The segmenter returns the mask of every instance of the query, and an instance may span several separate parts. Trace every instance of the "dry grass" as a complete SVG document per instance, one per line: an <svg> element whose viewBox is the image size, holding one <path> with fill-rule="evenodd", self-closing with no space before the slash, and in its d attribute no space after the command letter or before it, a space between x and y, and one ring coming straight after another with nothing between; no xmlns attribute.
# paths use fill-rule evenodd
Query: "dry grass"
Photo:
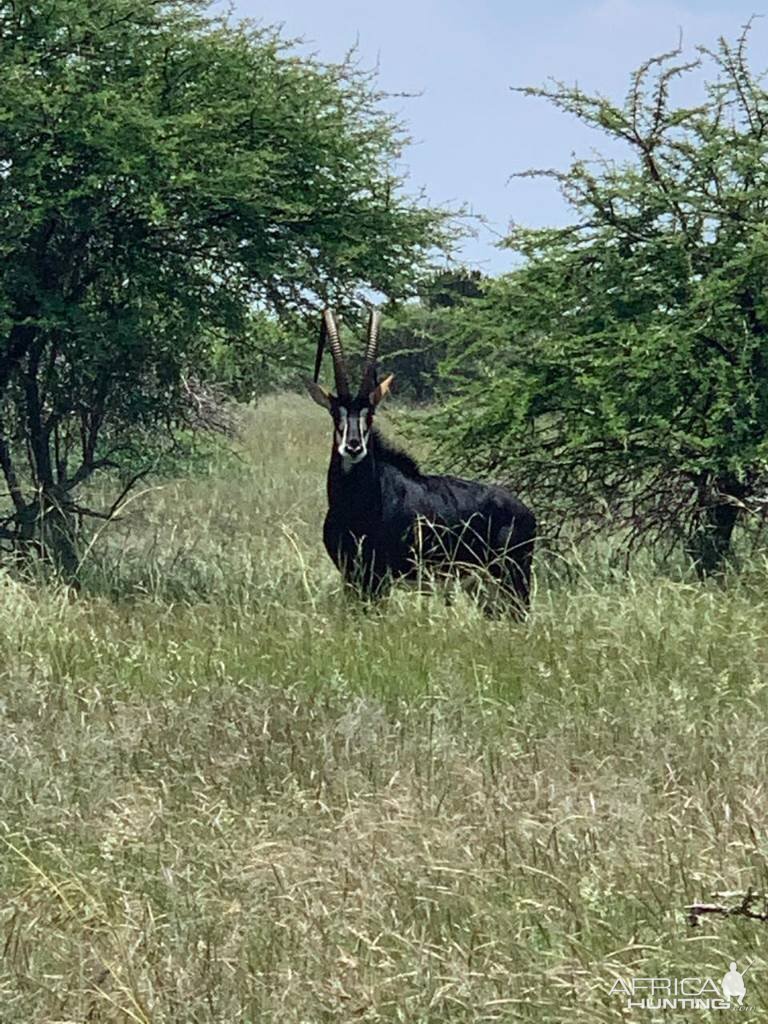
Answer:
<svg viewBox="0 0 768 1024"><path fill-rule="evenodd" d="M746 1020L763 1020L768 1006L765 925L736 918L708 918L692 930L683 907L718 890L767 889L768 573L763 567L724 590L648 577L589 585L583 577L565 587L541 582L530 623L488 622L467 599L451 605L398 589L379 611L365 613L345 600L320 544L327 437L321 413L297 398L265 403L257 414L244 460L213 462L209 476L153 490L89 557L89 596L74 602L53 587L32 589L0 576L0 848L0 1020L12 1022L366 1022L523 1021L577 1024L658 1019L651 1011L626 1012L609 989L616 975L722 976L732 958L749 968ZM699 1021L706 1011L677 1011L669 1019Z"/></svg>

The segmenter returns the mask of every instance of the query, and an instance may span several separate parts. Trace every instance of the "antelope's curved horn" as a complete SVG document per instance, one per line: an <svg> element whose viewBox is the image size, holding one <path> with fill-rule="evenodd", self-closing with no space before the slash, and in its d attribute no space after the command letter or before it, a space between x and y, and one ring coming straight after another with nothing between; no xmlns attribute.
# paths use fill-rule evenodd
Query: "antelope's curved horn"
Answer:
<svg viewBox="0 0 768 1024"><path fill-rule="evenodd" d="M369 317L367 346L365 352L362 381L360 388L360 397L367 396L376 384L376 362L378 353L380 322L381 316L378 311L372 310Z"/></svg>
<svg viewBox="0 0 768 1024"><path fill-rule="evenodd" d="M314 383L318 382L325 347L326 335L325 319L321 317L320 331L318 339L314 373Z"/></svg>
<svg viewBox="0 0 768 1024"><path fill-rule="evenodd" d="M315 381L318 380L326 338L331 350L333 361L337 395L341 397L348 397L350 393L349 382L344 355L335 319L330 309L324 309L315 365Z"/></svg>

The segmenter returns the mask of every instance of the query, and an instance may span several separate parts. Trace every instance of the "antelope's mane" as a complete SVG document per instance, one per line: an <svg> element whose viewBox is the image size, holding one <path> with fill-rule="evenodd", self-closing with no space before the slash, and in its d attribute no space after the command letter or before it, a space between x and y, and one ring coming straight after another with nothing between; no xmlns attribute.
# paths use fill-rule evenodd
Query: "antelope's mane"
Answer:
<svg viewBox="0 0 768 1024"><path fill-rule="evenodd" d="M376 458L382 462L392 466L408 477L419 480L423 475L417 462L414 458L383 437L378 429L374 427L371 434L374 441Z"/></svg>

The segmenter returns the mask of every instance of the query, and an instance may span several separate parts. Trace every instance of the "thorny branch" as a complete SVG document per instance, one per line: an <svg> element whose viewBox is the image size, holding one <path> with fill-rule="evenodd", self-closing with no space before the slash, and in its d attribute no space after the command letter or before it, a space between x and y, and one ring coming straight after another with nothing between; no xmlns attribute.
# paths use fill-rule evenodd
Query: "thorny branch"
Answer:
<svg viewBox="0 0 768 1024"><path fill-rule="evenodd" d="M700 917L711 914L728 917L733 915L763 922L768 922L768 895L754 893L751 888L744 894L726 892L712 894L716 897L723 898L731 898L741 895L741 899L737 904L729 906L722 903L695 903L686 907L689 924L693 927L697 927L700 923ZM751 909L758 901L762 905L762 910Z"/></svg>

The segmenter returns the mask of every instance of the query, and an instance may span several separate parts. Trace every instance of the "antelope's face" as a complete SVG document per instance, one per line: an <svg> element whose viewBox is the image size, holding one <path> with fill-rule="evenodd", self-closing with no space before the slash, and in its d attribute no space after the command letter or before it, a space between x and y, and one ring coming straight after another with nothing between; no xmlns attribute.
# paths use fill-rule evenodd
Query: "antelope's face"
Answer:
<svg viewBox="0 0 768 1024"><path fill-rule="evenodd" d="M309 392L314 401L329 411L334 423L335 448L342 460L342 467L345 472L366 458L375 409L388 392L394 375L387 376L380 384L375 383L380 314L372 310L369 320L368 333L361 383L356 396L353 396L337 324L332 312L326 308L323 314L317 352L314 380L306 382ZM317 382L326 340L332 353L337 394L330 394Z"/></svg>
<svg viewBox="0 0 768 1024"><path fill-rule="evenodd" d="M373 422L373 408L369 405L358 408L359 402L344 404L337 400L333 411L335 444L337 452L345 463L353 465L363 460L368 452L368 438Z"/></svg>
<svg viewBox="0 0 768 1024"><path fill-rule="evenodd" d="M334 427L334 443L345 470L365 459L368 453L368 444L376 407L388 392L394 376L390 375L367 395L363 396L340 398L327 392L318 384L311 382L307 384L309 392L314 401L328 410L332 418Z"/></svg>

